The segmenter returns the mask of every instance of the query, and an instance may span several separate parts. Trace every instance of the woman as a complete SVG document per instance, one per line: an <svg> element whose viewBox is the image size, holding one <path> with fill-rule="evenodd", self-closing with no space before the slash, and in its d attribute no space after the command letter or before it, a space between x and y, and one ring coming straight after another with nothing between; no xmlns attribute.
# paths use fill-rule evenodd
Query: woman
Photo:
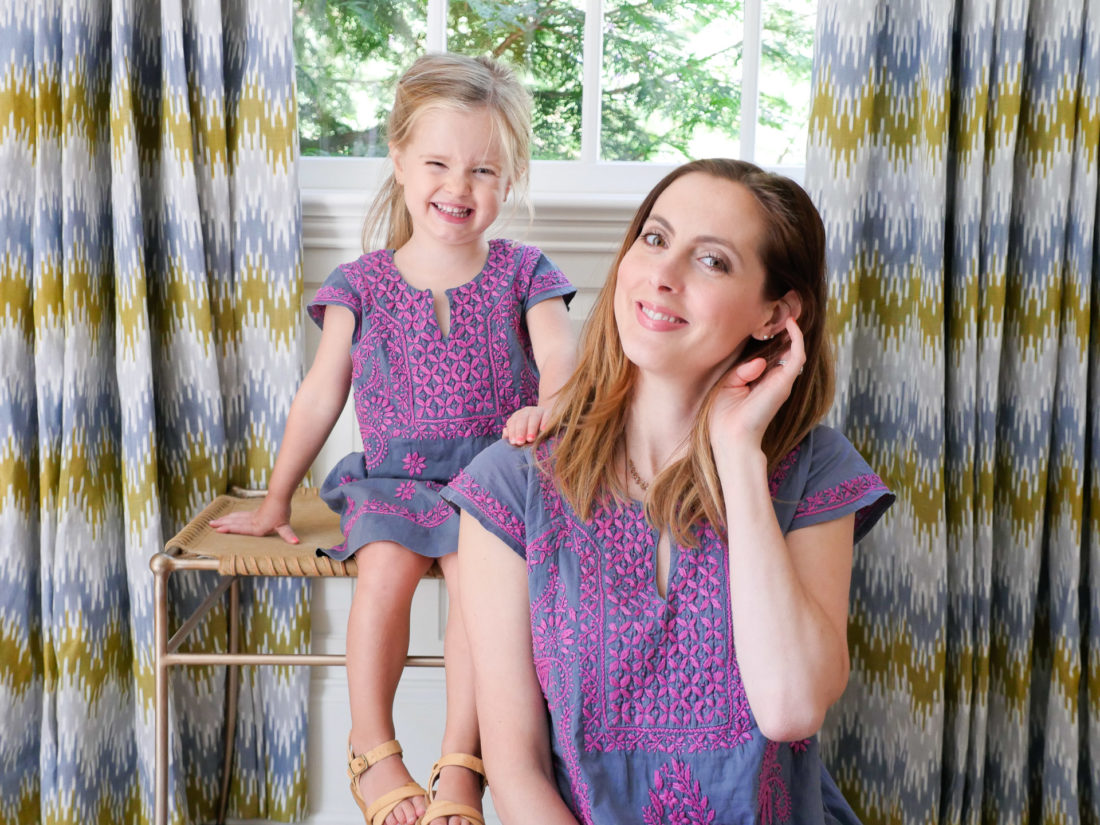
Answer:
<svg viewBox="0 0 1100 825"><path fill-rule="evenodd" d="M462 603L473 657L484 755L497 809L504 823L812 823L857 821L820 764L815 733L848 681L847 606L853 546L894 498L841 434L817 425L832 400L832 370L825 328L824 233L820 218L805 192L791 181L735 160L706 160L685 164L663 179L640 206L589 322L579 367L563 389L555 414L533 448L489 447L452 484L445 496L463 509L459 546Z"/></svg>

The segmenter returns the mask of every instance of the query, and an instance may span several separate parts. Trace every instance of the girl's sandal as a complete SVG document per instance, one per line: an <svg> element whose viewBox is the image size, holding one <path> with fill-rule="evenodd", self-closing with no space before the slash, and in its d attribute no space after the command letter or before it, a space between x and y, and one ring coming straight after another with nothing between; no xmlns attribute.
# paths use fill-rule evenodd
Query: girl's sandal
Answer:
<svg viewBox="0 0 1100 825"><path fill-rule="evenodd" d="M480 776L482 792L488 784L482 760L474 756L462 753L452 753L442 757L433 765L428 784L427 798L428 806L418 825L429 825L433 820L453 816L463 817L472 825L485 825L483 814L470 806L460 803L434 799L435 785L443 768L449 766L457 766L465 768Z"/></svg>
<svg viewBox="0 0 1100 825"><path fill-rule="evenodd" d="M348 773L352 795L369 825L381 825L387 817L402 801L420 796L427 798L428 794L417 782L411 781L378 797L368 806L360 793L358 779L362 774L379 761L394 754L401 755L403 750L397 740L388 740L364 754L354 755L349 738L348 751Z"/></svg>

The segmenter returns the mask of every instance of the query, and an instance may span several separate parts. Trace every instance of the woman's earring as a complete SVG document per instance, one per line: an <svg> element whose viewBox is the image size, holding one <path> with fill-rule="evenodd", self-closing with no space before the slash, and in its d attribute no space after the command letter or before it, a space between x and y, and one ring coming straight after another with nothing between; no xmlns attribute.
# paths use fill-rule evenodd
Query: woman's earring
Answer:
<svg viewBox="0 0 1100 825"><path fill-rule="evenodd" d="M770 333L772 334L758 335L753 336L755 339L762 342L770 340L774 337L774 333Z"/></svg>

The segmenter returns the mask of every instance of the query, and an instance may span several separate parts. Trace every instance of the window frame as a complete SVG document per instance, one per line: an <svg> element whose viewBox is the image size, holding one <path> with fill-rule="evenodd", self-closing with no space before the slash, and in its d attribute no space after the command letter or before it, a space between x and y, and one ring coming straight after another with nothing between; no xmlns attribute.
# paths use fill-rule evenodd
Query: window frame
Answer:
<svg viewBox="0 0 1100 825"><path fill-rule="evenodd" d="M580 159L576 160L532 160L530 194L533 203L559 202L566 197L577 197L592 205L616 206L636 203L662 177L678 165L674 163L606 161L599 159L603 12L604 0L584 0L585 28L583 47L583 80ZM388 158L309 157L299 158L300 189L307 192L376 191L390 170ZM742 100L739 158L754 161L759 107L759 83L762 49L762 0L744 0L744 27L741 90ZM447 0L428 0L426 46L428 52L446 51ZM768 166L767 169L804 182L805 165Z"/></svg>

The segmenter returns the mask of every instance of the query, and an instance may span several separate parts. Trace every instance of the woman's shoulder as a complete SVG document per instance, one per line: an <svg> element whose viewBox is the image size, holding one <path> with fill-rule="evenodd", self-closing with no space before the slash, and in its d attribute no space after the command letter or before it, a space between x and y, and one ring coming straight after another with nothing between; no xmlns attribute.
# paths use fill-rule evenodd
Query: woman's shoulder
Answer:
<svg viewBox="0 0 1100 825"><path fill-rule="evenodd" d="M441 495L455 506L470 513L478 521L521 555L526 544L528 488L534 471L530 448L514 446L502 439L483 450L441 491Z"/></svg>
<svg viewBox="0 0 1100 825"><path fill-rule="evenodd" d="M805 526L855 512L857 524L856 539L862 537L894 500L894 495L867 461L842 432L830 426L820 425L810 431L796 447L781 461L769 480L769 486L778 511L789 509L790 526Z"/></svg>
<svg viewBox="0 0 1100 825"><path fill-rule="evenodd" d="M500 439L484 449L474 458L460 474L482 482L504 483L510 486L525 486L532 467L532 456L530 447L516 447L504 439Z"/></svg>

